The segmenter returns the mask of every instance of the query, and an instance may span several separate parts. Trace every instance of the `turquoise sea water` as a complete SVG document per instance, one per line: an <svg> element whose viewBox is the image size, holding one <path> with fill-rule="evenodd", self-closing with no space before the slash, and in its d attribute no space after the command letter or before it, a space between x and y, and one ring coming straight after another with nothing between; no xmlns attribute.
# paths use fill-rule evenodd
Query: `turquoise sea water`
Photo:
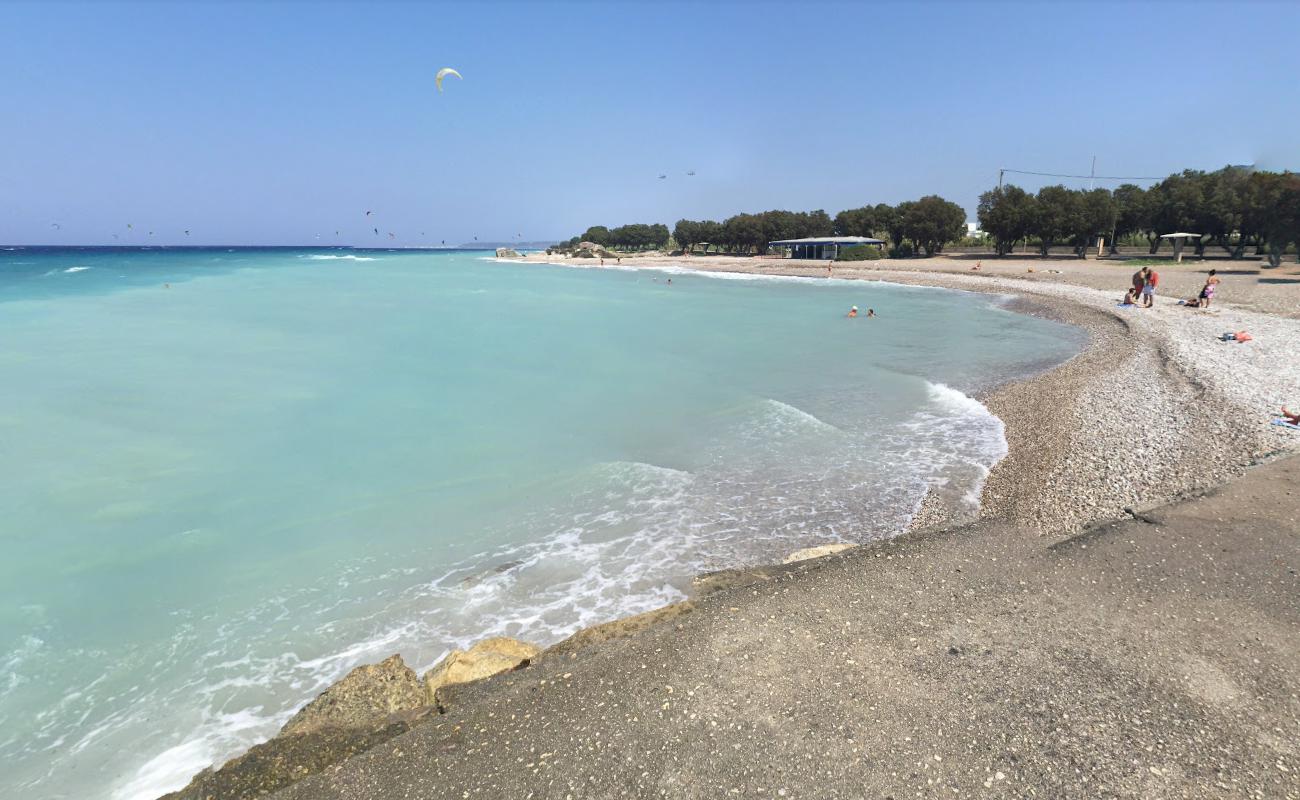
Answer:
<svg viewBox="0 0 1300 800"><path fill-rule="evenodd" d="M503 634L548 644L582 626L671 602L700 570L771 560L808 543L885 537L900 532L930 487L956 506L971 506L987 469L1006 451L1000 423L966 395L1067 359L1083 342L1075 329L1006 311L997 297L877 284L497 263L481 253L319 250L16 250L0 250L0 760L0 797L150 798L184 784L190 774L274 733L292 711L352 667L399 651L417 670L484 635ZM852 304L876 308L877 319L843 317Z"/></svg>

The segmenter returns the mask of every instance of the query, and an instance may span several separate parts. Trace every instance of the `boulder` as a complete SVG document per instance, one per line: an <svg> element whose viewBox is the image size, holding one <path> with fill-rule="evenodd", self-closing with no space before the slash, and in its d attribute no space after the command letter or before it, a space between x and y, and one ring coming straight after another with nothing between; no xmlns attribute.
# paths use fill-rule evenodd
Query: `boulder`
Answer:
<svg viewBox="0 0 1300 800"><path fill-rule="evenodd" d="M685 600L636 615L581 629L566 639L548 648L544 654L545 659L563 655L572 655L583 648L614 639L630 636L654 625L669 621L690 613L695 609L695 603L690 600Z"/></svg>
<svg viewBox="0 0 1300 800"><path fill-rule="evenodd" d="M541 652L539 647L507 637L494 637L477 643L467 651L454 650L426 673L423 679L425 691L424 702L436 704L439 689L446 686L474 681L526 666Z"/></svg>
<svg viewBox="0 0 1300 800"><path fill-rule="evenodd" d="M228 761L218 769L207 769L197 774L185 788L165 796L160 800L247 800L264 797L398 736L437 716L430 707L392 715L372 726L349 728L327 726L305 733L277 736Z"/></svg>
<svg viewBox="0 0 1300 800"><path fill-rule="evenodd" d="M512 248L504 247L496 248L496 258L519 258L520 254Z"/></svg>
<svg viewBox="0 0 1300 800"><path fill-rule="evenodd" d="M394 655L379 664L357 667L310 702L289 720L281 730L281 735L296 735L318 731L324 728L360 728L371 727L394 713L414 710L426 705L426 694L415 672L407 666L399 655Z"/></svg>
<svg viewBox="0 0 1300 800"><path fill-rule="evenodd" d="M851 543L831 543L798 550L787 555L783 561L784 564L819 558L858 546Z"/></svg>

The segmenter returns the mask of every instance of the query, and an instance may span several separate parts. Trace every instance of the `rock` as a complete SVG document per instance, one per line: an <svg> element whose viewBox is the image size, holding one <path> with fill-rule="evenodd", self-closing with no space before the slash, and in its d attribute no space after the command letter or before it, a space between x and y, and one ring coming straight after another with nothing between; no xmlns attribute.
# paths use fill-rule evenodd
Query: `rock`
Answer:
<svg viewBox="0 0 1300 800"><path fill-rule="evenodd" d="M603 246L597 243L586 241L582 241L578 245L572 256L586 258L617 258L618 255L608 250Z"/></svg>
<svg viewBox="0 0 1300 800"><path fill-rule="evenodd" d="M536 646L506 637L494 637L477 643L467 651L454 650L424 675L424 702L436 703L439 689L446 686L474 681L526 666L542 651Z"/></svg>
<svg viewBox="0 0 1300 800"><path fill-rule="evenodd" d="M372 727L394 713L415 710L427 705L425 692L415 672L405 665L400 655L394 655L379 664L357 667L328 688L291 718L281 730L281 735L298 735L318 731L327 727L348 729Z"/></svg>
<svg viewBox="0 0 1300 800"><path fill-rule="evenodd" d="M489 570L473 575L467 577L461 580L458 585L465 588L471 588L494 575L506 573L515 568L523 565L523 560L512 560L497 565Z"/></svg>
<svg viewBox="0 0 1300 800"><path fill-rule="evenodd" d="M791 553L783 559L784 564L819 558L858 546L850 543L832 543L798 550Z"/></svg>
<svg viewBox="0 0 1300 800"><path fill-rule="evenodd" d="M550 658L564 654L571 654L586 647L603 642L632 635L653 625L670 620L691 612L696 607L693 601L685 600L635 615L582 629L545 651L544 656Z"/></svg>
<svg viewBox="0 0 1300 800"><path fill-rule="evenodd" d="M692 578L692 596L698 600L715 593L729 589L757 584L771 579L778 570L773 567L756 567L745 569L725 569L698 575Z"/></svg>
<svg viewBox="0 0 1300 800"><path fill-rule="evenodd" d="M512 248L504 247L496 248L496 258L519 258L520 254Z"/></svg>
<svg viewBox="0 0 1300 800"><path fill-rule="evenodd" d="M415 672L409 668L397 654L378 664L359 666L324 691L291 718L276 737L254 747L215 770L203 770L183 790L166 796L167 800L240 800L264 796L410 730L435 712L426 702L426 693Z"/></svg>
<svg viewBox="0 0 1300 800"><path fill-rule="evenodd" d="M184 789L167 795L161 800L240 800L265 796L402 734L431 717L434 709L427 707L392 715L368 727L346 728L327 726L304 733L278 736L230 760L218 769L207 769L196 775Z"/></svg>

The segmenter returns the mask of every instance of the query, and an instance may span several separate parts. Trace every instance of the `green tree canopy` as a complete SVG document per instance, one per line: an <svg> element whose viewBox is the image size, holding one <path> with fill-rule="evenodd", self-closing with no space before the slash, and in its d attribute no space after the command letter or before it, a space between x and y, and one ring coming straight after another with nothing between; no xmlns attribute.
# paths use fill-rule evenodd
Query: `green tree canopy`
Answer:
<svg viewBox="0 0 1300 800"><path fill-rule="evenodd" d="M610 243L610 232L608 228L604 226L592 226L580 237L580 241L589 241L607 247Z"/></svg>
<svg viewBox="0 0 1300 800"><path fill-rule="evenodd" d="M894 248L898 248L909 235L906 218L911 208L915 205L914 201L904 201L891 208L884 224L890 240Z"/></svg>
<svg viewBox="0 0 1300 800"><path fill-rule="evenodd" d="M1006 185L983 193L980 198L977 215L981 228L993 238L998 257L1009 252L1016 241L1023 239L1030 233L1035 221L1034 197L1016 185Z"/></svg>
<svg viewBox="0 0 1300 800"><path fill-rule="evenodd" d="M929 195L911 204L903 215L902 223L904 234L929 255L938 254L947 243L961 238L966 230L965 225L966 213L962 207L935 195Z"/></svg>
<svg viewBox="0 0 1300 800"><path fill-rule="evenodd" d="M1034 223L1032 231L1040 239L1040 254L1046 256L1053 245L1074 237L1081 224L1081 212L1077 194L1061 185L1042 187L1036 195Z"/></svg>
<svg viewBox="0 0 1300 800"><path fill-rule="evenodd" d="M875 238L878 226L875 207L868 206L860 208L844 210L838 213L833 220L833 234L840 236L857 236Z"/></svg>

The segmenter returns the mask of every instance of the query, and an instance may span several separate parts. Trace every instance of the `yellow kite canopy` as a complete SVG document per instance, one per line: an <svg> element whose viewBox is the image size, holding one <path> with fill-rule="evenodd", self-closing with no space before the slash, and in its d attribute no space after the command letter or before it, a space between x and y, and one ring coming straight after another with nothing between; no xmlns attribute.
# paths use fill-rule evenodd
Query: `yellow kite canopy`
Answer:
<svg viewBox="0 0 1300 800"><path fill-rule="evenodd" d="M442 68L437 73L435 81L438 91L442 93L442 82L445 77L449 75L454 76L458 79L463 79L459 72L452 68Z"/></svg>

